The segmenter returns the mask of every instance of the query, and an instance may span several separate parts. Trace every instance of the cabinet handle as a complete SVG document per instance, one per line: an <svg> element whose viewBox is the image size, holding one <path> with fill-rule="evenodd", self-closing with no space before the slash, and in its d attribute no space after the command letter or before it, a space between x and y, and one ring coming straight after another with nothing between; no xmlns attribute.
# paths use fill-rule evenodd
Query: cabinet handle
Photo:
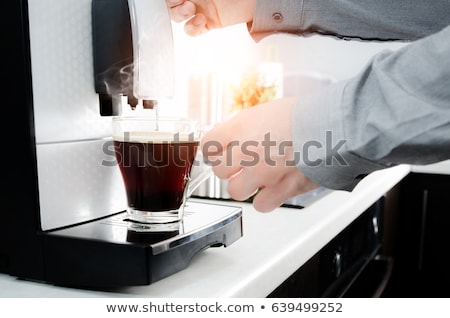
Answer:
<svg viewBox="0 0 450 318"><path fill-rule="evenodd" d="M373 233L376 235L378 235L379 232L378 219L375 215L372 219Z"/></svg>
<svg viewBox="0 0 450 318"><path fill-rule="evenodd" d="M417 265L419 270L421 270L423 265L423 260L425 244L426 221L427 212L428 200L428 194L429 194L427 189L426 188L423 192L422 197L421 226L420 233L419 248L418 263Z"/></svg>
<svg viewBox="0 0 450 318"><path fill-rule="evenodd" d="M333 259L333 263L335 275L336 279L337 278L341 275L342 267L342 257L340 253L338 252L336 252Z"/></svg>

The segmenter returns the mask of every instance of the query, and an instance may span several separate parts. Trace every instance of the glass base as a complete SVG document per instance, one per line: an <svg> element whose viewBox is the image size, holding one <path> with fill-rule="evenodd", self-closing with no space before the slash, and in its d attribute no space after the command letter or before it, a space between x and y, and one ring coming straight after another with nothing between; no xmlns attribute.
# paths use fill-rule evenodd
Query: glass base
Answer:
<svg viewBox="0 0 450 318"><path fill-rule="evenodd" d="M182 219L183 215L183 208L175 210L161 211L145 211L128 208L127 213L130 220L135 222L147 224L161 224L178 222Z"/></svg>
<svg viewBox="0 0 450 318"><path fill-rule="evenodd" d="M137 238L139 242L143 242L142 238L155 240L160 241L163 236L165 238L170 237L184 233L183 225L183 221L181 220L177 222L165 223L143 223L132 221L129 222L128 229L128 236L131 237L132 233L147 234L151 234L155 236L149 237L145 237L139 236L134 238L129 241L136 241Z"/></svg>

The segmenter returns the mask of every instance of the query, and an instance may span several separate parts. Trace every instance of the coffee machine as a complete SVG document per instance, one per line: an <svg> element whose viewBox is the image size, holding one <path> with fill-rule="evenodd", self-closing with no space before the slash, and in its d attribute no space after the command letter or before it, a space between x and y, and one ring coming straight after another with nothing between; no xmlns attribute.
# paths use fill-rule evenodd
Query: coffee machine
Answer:
<svg viewBox="0 0 450 318"><path fill-rule="evenodd" d="M159 98L170 97L173 87L173 52L170 16L164 0L18 0L2 2L2 64L1 84L5 91L2 107L3 148L1 161L3 186L0 228L0 271L21 278L63 285L87 287L112 287L150 284L187 267L192 257L208 247L227 246L242 236L242 208L216 204L207 204L202 200L188 200L184 220L172 228L158 229L148 232L131 227L125 216L126 198L123 183L111 149L111 117L120 115L122 107L154 109Z"/></svg>

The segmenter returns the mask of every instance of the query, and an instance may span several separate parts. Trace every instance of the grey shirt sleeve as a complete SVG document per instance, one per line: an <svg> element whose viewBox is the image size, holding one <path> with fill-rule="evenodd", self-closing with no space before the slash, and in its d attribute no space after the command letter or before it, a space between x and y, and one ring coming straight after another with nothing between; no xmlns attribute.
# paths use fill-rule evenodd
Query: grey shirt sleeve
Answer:
<svg viewBox="0 0 450 318"><path fill-rule="evenodd" d="M255 18L251 30L262 36L270 35L271 24L288 24L287 32L299 34L314 32L315 28L324 34L337 34L344 30L342 38L411 39L419 38L430 32L436 33L415 41L395 52L383 52L375 56L360 74L349 80L331 85L313 95L301 98L293 108L292 125L296 164L303 173L318 184L328 188L351 190L366 175L376 170L402 163L427 164L450 158L450 62L450 26L438 31L441 24L450 24L449 8L446 8L447 22L436 22L434 27L430 11L422 15L407 6L420 8L403 1L403 11L398 8L398 15L405 16L409 14L411 23L416 15L419 27L413 23L407 28L404 21L397 26L388 24L383 28L382 20L386 19L394 23L394 14L388 19L384 14L386 9L376 11L367 1L354 1L360 3L367 2L370 12L355 4L356 10L348 6L349 13L339 21L338 15L344 12L337 10L330 22L324 22L332 12L325 10L323 16L316 12L317 23L304 15L314 10L306 5L329 3L343 3L339 1L280 1L275 4L263 1L258 2L256 16L263 5L280 7L267 9L265 25L262 18ZM359 11L366 22L356 18ZM436 1L443 11L443 2ZM278 26L275 30L283 32L283 27ZM293 4L298 5L297 12L292 8ZM442 13L436 13L436 17L441 17ZM281 18L274 13L282 14ZM377 1L385 4L389 2Z"/></svg>
<svg viewBox="0 0 450 318"><path fill-rule="evenodd" d="M249 26L250 31L255 40L277 32L290 33L305 36L312 34L324 34L346 39L385 40L415 40L439 31L450 24L450 0L433 0L429 1L417 0L349 0L344 1L336 0L257 0L253 22Z"/></svg>

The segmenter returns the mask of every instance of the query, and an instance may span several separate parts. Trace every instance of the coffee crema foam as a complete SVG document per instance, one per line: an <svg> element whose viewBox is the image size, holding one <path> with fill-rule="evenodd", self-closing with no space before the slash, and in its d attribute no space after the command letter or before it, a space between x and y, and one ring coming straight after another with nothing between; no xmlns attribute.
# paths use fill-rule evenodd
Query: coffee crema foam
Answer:
<svg viewBox="0 0 450 318"><path fill-rule="evenodd" d="M200 140L199 135L194 132L189 133L181 132L155 131L150 132L124 132L123 135L114 135L112 140L123 142L128 142L151 143L162 143L185 142L197 142Z"/></svg>

